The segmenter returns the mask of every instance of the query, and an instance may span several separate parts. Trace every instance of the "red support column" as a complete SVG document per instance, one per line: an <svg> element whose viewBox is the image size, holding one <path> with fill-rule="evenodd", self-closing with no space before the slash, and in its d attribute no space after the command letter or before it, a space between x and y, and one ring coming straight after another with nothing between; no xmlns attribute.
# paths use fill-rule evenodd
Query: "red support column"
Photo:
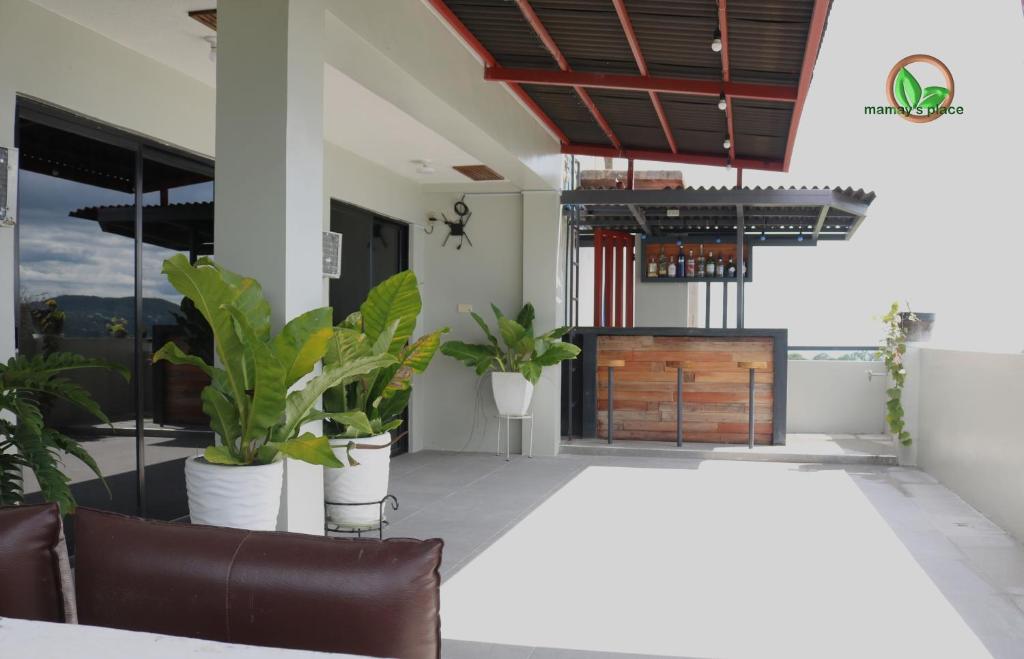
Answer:
<svg viewBox="0 0 1024 659"><path fill-rule="evenodd" d="M614 323L614 327L623 327L623 269L625 257L624 252L625 243L624 236L620 233L616 232L614 244L615 255L614 258L614 273L615 283L614 290L615 300Z"/></svg>
<svg viewBox="0 0 1024 659"><path fill-rule="evenodd" d="M614 257L614 238L608 235L604 241L605 276L604 285L604 301L603 305L604 315L604 320L603 327L609 327L614 326L614 310L613 305L614 283L614 269L613 265Z"/></svg>
<svg viewBox="0 0 1024 659"><path fill-rule="evenodd" d="M635 180L634 159L628 159L627 164L627 174L626 189L632 190L635 189Z"/></svg>
<svg viewBox="0 0 1024 659"><path fill-rule="evenodd" d="M635 238L631 233L627 239L626 243L627 255L626 282L625 327L634 327L634 282L637 275L635 265Z"/></svg>
<svg viewBox="0 0 1024 659"><path fill-rule="evenodd" d="M594 313L594 327L603 327L602 308L603 303L602 288L602 283L604 279L603 244L603 230L597 229L594 233L594 295L593 299Z"/></svg>

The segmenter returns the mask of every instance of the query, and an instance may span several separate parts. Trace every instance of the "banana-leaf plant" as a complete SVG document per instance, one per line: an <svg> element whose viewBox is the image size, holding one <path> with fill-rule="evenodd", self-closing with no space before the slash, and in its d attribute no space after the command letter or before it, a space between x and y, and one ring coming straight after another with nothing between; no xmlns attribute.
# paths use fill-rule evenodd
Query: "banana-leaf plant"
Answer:
<svg viewBox="0 0 1024 659"><path fill-rule="evenodd" d="M326 436L301 431L304 424L331 417L316 408L325 391L395 363L395 358L389 352L336 360L308 380L303 388L288 390L313 371L324 355L333 334L331 309L327 307L311 310L292 319L274 336L270 330L271 309L257 281L229 271L207 258L199 258L194 266L180 253L164 261L163 272L177 291L191 300L211 327L219 366L211 365L198 356L186 354L171 341L154 354L154 359L198 367L211 378L211 384L201 392L202 406L221 442L205 449L204 456L208 462L227 465L268 464L282 455L309 463L334 467L344 466L333 454Z"/></svg>
<svg viewBox="0 0 1024 659"><path fill-rule="evenodd" d="M390 355L393 362L365 373L327 391L324 397L324 407L330 414L334 436L348 438L371 437L397 429L402 423L401 415L410 400L412 375L425 371L439 347L441 338L448 328L432 331L409 343L416 326L422 303L415 274L411 271L404 271L389 278L372 289L358 311L351 314L335 328L324 358L325 365L329 366L354 360Z"/></svg>
<svg viewBox="0 0 1024 659"><path fill-rule="evenodd" d="M498 334L501 338L502 345L483 319L476 313L470 314L486 336L487 344L468 344L461 341L448 341L441 346L442 353L461 361L480 375L492 370L502 372L519 372L532 384L536 384L541 375L543 367L557 364L566 359L574 359L580 352L579 346L560 340L571 328L559 327L539 336L534 335L533 323L535 314L532 304L526 303L514 319L505 316L496 305L491 305L498 324Z"/></svg>
<svg viewBox="0 0 1024 659"><path fill-rule="evenodd" d="M70 480L62 471L63 455L70 455L82 461L107 485L95 460L79 443L55 429L46 426L39 403L41 398L63 400L83 409L103 423L109 424L109 420L87 390L63 375L72 371L86 369L102 369L114 371L128 379L128 370L119 365L70 353L57 352L46 355L16 356L0 366L0 505L15 505L23 502L23 469L31 469L38 481L43 499L58 504L62 513L73 512L76 503L69 486Z"/></svg>

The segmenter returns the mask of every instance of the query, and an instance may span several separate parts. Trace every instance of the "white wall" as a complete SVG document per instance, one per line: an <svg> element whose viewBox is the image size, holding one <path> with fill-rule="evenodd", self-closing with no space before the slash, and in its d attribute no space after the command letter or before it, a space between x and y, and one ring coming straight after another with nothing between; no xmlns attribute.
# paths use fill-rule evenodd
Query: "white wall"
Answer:
<svg viewBox="0 0 1024 659"><path fill-rule="evenodd" d="M643 283L641 279L646 264L642 251L642 242L638 239L636 243L634 305L635 309L634 324L638 327L687 327L687 313L688 291L692 285L672 283ZM587 289L581 288L581 293L586 294Z"/></svg>
<svg viewBox="0 0 1024 659"><path fill-rule="evenodd" d="M886 377L875 377L870 382L866 372L884 373L884 364L877 362L814 360L789 360L788 369L787 432L794 433L878 434L885 432L884 424Z"/></svg>
<svg viewBox="0 0 1024 659"><path fill-rule="evenodd" d="M201 154L213 155L215 91L209 87L24 0L1 0L0 5L0 145L12 146L14 141L14 119L17 94L31 96ZM0 228L0 358L5 359L14 352L14 267L14 231Z"/></svg>
<svg viewBox="0 0 1024 659"><path fill-rule="evenodd" d="M1024 355L965 352L926 348L919 352L920 392L917 431L914 435L918 464L1005 530L1024 541L1024 389Z"/></svg>
<svg viewBox="0 0 1024 659"><path fill-rule="evenodd" d="M473 214L468 233L474 244L455 250L455 237L442 247L447 228L442 224L430 235L423 236L422 265L416 268L421 279L424 304L422 326L426 328L450 327L451 331L445 338L476 342L486 341L469 314L458 314L457 304L467 303L494 327L494 318L490 308L492 301L507 314L517 313L523 302L522 238L523 234L523 202L520 194L467 195L466 202ZM497 426L489 376L478 378L473 371L450 357L439 355L424 375L418 378L414 388L414 431L433 449L479 451L497 449ZM460 196L452 193L430 193L423 196L426 209L451 215L451 206Z"/></svg>

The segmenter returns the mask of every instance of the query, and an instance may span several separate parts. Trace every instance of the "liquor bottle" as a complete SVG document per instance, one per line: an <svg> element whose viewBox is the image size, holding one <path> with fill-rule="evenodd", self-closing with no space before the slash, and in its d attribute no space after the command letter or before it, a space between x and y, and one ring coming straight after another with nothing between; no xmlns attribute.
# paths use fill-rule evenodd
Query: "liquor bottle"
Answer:
<svg viewBox="0 0 1024 659"><path fill-rule="evenodd" d="M715 260L713 254L713 252L709 252L709 257L706 263L706 276L710 278L715 276Z"/></svg>
<svg viewBox="0 0 1024 659"><path fill-rule="evenodd" d="M725 274L725 270L724 261L721 255L718 259L716 266L716 277L722 278Z"/></svg>
<svg viewBox="0 0 1024 659"><path fill-rule="evenodd" d="M734 279L736 276L736 267L734 258L730 257L729 263L728 265L727 276Z"/></svg>
<svg viewBox="0 0 1024 659"><path fill-rule="evenodd" d="M664 250L664 246L660 247L660 252L658 264L658 277L668 277L668 260Z"/></svg>
<svg viewBox="0 0 1024 659"><path fill-rule="evenodd" d="M686 261L682 247L680 247L677 258L676 273L676 278L681 278L685 276Z"/></svg>
<svg viewBox="0 0 1024 659"><path fill-rule="evenodd" d="M647 271L648 277L657 278L657 263L656 258L652 253L649 258Z"/></svg>
<svg viewBox="0 0 1024 659"><path fill-rule="evenodd" d="M699 247L699 255L697 263L697 278L703 278L705 275L705 258L703 254L703 243Z"/></svg>
<svg viewBox="0 0 1024 659"><path fill-rule="evenodd" d="M677 274L677 265L675 260L670 257L668 261L667 270L667 276L670 278L675 278Z"/></svg>
<svg viewBox="0 0 1024 659"><path fill-rule="evenodd" d="M688 258L686 262L686 277L691 278L695 278L696 266L696 262L692 250L690 250Z"/></svg>

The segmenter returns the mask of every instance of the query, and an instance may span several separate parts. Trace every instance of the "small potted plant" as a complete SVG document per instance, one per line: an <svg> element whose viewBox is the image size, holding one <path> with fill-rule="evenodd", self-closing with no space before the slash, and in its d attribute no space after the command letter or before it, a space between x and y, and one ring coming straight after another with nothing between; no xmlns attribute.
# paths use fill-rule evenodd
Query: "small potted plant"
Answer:
<svg viewBox="0 0 1024 659"><path fill-rule="evenodd" d="M477 375L492 371L492 389L499 414L509 416L522 416L528 412L534 386L541 376L543 367L555 365L566 359L574 359L580 352L580 347L560 340L571 328L560 327L536 337L532 326L535 314L532 304L526 303L514 319L505 316L497 306L491 305L498 324L501 344L479 314L470 314L487 337L487 344L469 344L459 341L448 341L440 348L444 354L457 359L474 369Z"/></svg>
<svg viewBox="0 0 1024 659"><path fill-rule="evenodd" d="M180 253L164 261L163 272L176 290L191 300L211 327L215 351L221 366L213 366L199 356L186 354L174 342L167 342L152 359L196 366L208 375L212 383L201 391L202 407L220 441L184 464L191 522L255 530L276 529L283 478L284 457L330 467L342 467L326 437L302 430L303 425L327 418L316 408L325 390L394 363L390 353L340 359L309 379L302 389L288 390L314 370L326 351L333 334L331 308L317 308L292 319L274 336L270 328L271 309L258 282L227 270L203 256L194 265Z"/></svg>
<svg viewBox="0 0 1024 659"><path fill-rule="evenodd" d="M448 328L433 331L410 343L422 305L417 280L413 272L405 271L391 277L372 289L360 308L335 329L324 359L327 366L355 359L389 354L393 361L332 388L324 394L324 407L331 433L331 445L338 459L358 468L326 468L325 473L325 497L328 502L357 505L327 506L329 521L337 527L347 529L369 529L378 526L380 510L377 505L358 505L380 501L388 494L391 435L402 423L401 415L409 403L412 375L425 371L439 347L441 336Z"/></svg>

